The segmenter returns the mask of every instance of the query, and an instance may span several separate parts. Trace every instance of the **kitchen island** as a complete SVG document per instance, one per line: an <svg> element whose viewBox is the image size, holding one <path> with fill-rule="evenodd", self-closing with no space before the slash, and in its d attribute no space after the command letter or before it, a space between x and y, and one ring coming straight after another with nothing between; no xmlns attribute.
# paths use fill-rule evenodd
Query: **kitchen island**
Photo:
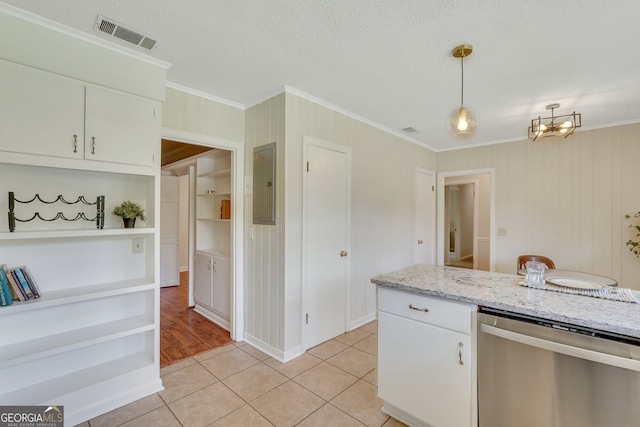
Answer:
<svg viewBox="0 0 640 427"><path fill-rule="evenodd" d="M547 320L554 324L572 325L633 338L640 338L640 304L617 301L530 288L518 284L525 278L516 275L429 265L415 265L410 267L373 278L372 282L378 286L378 395L384 401L383 411L411 426L474 427L478 425L478 364L479 310L494 309ZM492 370L483 369L481 372L493 378ZM633 292L634 297L640 301L640 293Z"/></svg>
<svg viewBox="0 0 640 427"><path fill-rule="evenodd" d="M374 277L371 281L378 286L475 305L499 309L624 335L640 338L640 304L619 302L578 295L572 295L520 286L519 282L523 280L523 276L475 270L419 264L407 268ZM639 302L640 292L633 292Z"/></svg>

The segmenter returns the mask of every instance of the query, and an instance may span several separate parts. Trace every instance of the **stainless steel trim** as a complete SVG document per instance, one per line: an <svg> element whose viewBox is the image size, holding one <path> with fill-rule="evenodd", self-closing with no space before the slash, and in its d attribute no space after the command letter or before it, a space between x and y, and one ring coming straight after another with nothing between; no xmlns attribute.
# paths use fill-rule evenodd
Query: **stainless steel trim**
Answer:
<svg viewBox="0 0 640 427"><path fill-rule="evenodd" d="M585 349L545 340L499 328L485 324L481 324L481 331L496 336L513 341L550 351L609 365L640 372L640 361L625 358Z"/></svg>

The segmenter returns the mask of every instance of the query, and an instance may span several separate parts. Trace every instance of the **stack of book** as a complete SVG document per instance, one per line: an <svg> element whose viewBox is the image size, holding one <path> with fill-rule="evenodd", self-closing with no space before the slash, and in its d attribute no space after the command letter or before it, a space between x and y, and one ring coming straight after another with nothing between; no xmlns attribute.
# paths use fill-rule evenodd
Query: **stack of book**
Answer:
<svg viewBox="0 0 640 427"><path fill-rule="evenodd" d="M18 267L9 269L4 265L0 265L0 306L4 306L11 305L13 301L26 301L40 297L40 292L37 284L29 270L25 265Z"/></svg>

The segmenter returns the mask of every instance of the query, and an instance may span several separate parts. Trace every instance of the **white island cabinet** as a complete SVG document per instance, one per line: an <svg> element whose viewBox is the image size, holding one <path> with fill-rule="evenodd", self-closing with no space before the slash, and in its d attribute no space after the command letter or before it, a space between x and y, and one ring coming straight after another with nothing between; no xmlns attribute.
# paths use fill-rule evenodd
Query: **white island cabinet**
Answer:
<svg viewBox="0 0 640 427"><path fill-rule="evenodd" d="M378 286L378 395L384 402L384 412L412 426L455 427L469 427L477 425L475 403L475 342L472 325L476 306L448 301Z"/></svg>

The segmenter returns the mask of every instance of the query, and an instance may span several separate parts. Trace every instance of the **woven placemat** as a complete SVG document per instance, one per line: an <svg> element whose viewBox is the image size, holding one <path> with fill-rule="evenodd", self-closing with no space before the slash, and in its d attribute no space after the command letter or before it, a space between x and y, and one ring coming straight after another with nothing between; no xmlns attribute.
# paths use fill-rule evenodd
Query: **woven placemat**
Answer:
<svg viewBox="0 0 640 427"><path fill-rule="evenodd" d="M630 289L626 288L612 287L608 287L597 289L583 289L573 288L547 283L542 286L530 285L523 281L519 282L519 285L535 289L547 290L552 291L576 295L588 296L602 299L618 301L630 303L639 303Z"/></svg>

